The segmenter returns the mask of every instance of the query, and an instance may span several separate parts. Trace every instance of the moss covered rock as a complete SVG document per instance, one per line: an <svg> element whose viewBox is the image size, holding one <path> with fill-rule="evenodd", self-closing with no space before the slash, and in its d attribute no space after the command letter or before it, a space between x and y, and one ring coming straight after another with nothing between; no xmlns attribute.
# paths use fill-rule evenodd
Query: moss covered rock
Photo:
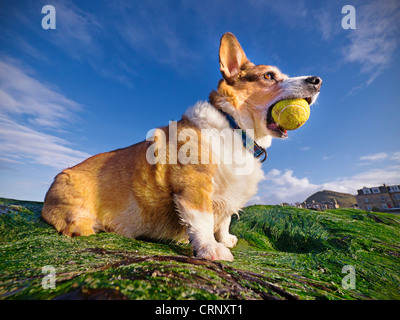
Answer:
<svg viewBox="0 0 400 320"><path fill-rule="evenodd" d="M400 276L400 216L349 209L339 209L320 212L277 206L251 206L244 209L239 220L232 221L231 232L239 237L239 243L232 251L235 257L233 262L211 261L193 258L191 248L188 244L172 243L155 243L130 239L111 233L102 233L86 237L68 238L58 234L55 230L40 219L42 203L20 201L0 198L0 299L261 299L399 299ZM345 265L351 266L355 272L354 286L343 286L341 281L350 274L341 272Z"/></svg>

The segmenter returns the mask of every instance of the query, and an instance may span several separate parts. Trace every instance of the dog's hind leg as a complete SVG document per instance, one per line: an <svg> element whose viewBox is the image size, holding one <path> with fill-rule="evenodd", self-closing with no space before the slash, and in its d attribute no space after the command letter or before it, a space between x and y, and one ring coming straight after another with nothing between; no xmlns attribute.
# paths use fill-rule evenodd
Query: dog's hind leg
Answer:
<svg viewBox="0 0 400 320"><path fill-rule="evenodd" d="M80 209L80 210L68 208L67 206L62 206L60 207L54 206L47 210L45 206L42 212L42 218L47 222L55 227L58 232L70 237L81 236L86 236L97 233L95 231L96 222L92 215L84 209Z"/></svg>
<svg viewBox="0 0 400 320"><path fill-rule="evenodd" d="M82 195L85 190L85 185L80 186L80 180L72 175L71 170L67 169L57 175L53 183L46 194L45 201L42 211L41 216L45 221L54 226L58 232L70 237L79 236L86 236L96 233L96 230L102 229L98 220L91 210L94 210L93 201L90 201L90 197L86 197L91 194L86 190L86 196Z"/></svg>
<svg viewBox="0 0 400 320"><path fill-rule="evenodd" d="M81 236L86 236L91 235L96 233L93 227L95 222L91 219L81 218L77 219L74 219L66 225L65 229L61 231L63 234L70 237Z"/></svg>

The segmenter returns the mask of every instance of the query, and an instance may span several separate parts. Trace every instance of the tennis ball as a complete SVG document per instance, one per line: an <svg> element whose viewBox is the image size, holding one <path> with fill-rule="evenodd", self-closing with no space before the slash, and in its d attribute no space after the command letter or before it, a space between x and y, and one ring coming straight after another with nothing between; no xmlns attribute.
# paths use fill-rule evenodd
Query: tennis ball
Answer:
<svg viewBox="0 0 400 320"><path fill-rule="evenodd" d="M307 101L303 99L289 99L280 101L273 107L272 112L272 116L274 120L282 129L289 130L294 130L302 126L308 119L310 115L310 110L309 105Z"/></svg>

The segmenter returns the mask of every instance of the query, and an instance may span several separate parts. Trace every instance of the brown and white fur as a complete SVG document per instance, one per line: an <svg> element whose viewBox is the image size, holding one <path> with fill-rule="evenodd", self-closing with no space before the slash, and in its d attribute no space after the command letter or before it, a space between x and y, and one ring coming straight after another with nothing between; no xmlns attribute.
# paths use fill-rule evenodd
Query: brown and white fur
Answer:
<svg viewBox="0 0 400 320"><path fill-rule="evenodd" d="M131 238L162 240L178 240L189 237L196 257L217 260L234 260L229 248L236 246L237 238L228 232L232 215L238 212L257 191L257 184L264 177L260 162L239 143L222 143L222 147L214 149L212 144L206 148L202 145L197 157L208 152L210 157L221 157L221 152L242 153L252 165L252 170L245 174L237 174L237 163L193 163L183 164L178 162L174 164L168 151L169 127L162 127L154 131L152 142L147 140L125 148L96 155L71 168L66 169L57 175L46 195L42 215L43 219L54 226L57 231L68 236L86 236L101 231L113 232ZM322 80L317 77L302 77L290 78L282 73L275 67L264 65L255 65L249 61L235 36L227 32L221 39L219 55L222 78L218 85L218 89L210 94L210 102L199 102L187 110L177 125L177 133L187 129L199 138L203 133L202 129L212 129L210 135L224 135L232 137L238 134L230 129L229 123L219 109L231 115L242 129L253 129L253 139L262 147L269 148L272 137L285 138L288 134L273 122L270 111L276 102L290 98L306 98L311 105L318 96ZM149 163L145 154L153 143L161 143L160 134L166 136L166 153L167 163ZM177 149L187 142L178 140ZM195 148L197 139L188 140Z"/></svg>

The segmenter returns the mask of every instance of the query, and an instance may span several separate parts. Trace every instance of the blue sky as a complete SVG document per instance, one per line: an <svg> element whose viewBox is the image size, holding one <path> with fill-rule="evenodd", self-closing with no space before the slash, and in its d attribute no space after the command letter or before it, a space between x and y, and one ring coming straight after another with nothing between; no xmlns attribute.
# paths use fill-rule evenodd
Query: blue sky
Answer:
<svg viewBox="0 0 400 320"><path fill-rule="evenodd" d="M215 89L220 76L218 58L219 39L224 32L230 31L236 35L250 60L257 64L275 65L290 76L315 75L322 77L324 82L316 105L312 106L310 119L301 129L290 132L287 140L273 140L268 159L263 165L265 176L252 203L274 203L302 201L316 191L327 189L355 194L358 187L400 183L400 102L396 100L400 81L399 37L400 29L400 1L217 1L49 1L24 1L2 0L0 4L0 196L42 201L55 175L64 168L74 165L91 155L131 145L145 139L148 130L180 118L185 109L199 100L207 100L210 90ZM56 8L56 29L43 30L41 9L48 3ZM342 6L352 4L356 10L356 30L342 28Z"/></svg>

